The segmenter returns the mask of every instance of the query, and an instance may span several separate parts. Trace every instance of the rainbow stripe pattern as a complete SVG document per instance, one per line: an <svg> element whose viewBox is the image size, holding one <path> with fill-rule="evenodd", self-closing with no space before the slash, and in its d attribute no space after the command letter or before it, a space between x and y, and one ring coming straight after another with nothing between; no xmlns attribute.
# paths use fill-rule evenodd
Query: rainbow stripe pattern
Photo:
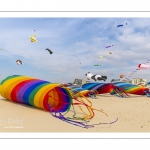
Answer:
<svg viewBox="0 0 150 150"><path fill-rule="evenodd" d="M135 85L129 83L123 82L114 82L113 84L118 87L121 88L127 93L139 95L145 95L145 92L144 92L147 88L141 86Z"/></svg>
<svg viewBox="0 0 150 150"><path fill-rule="evenodd" d="M95 82L91 83L87 83L83 85L82 84L82 88L84 88L86 90L90 90L97 91L97 94L110 93L113 91L114 87L115 86L111 83L102 83Z"/></svg>
<svg viewBox="0 0 150 150"><path fill-rule="evenodd" d="M49 111L49 105L51 106L52 110L52 112L63 112L68 111L72 102L72 99L70 94L68 90L58 86L61 84L59 84L53 83L46 81L29 77L18 75L12 75L14 76L9 76L2 81L1 84L0 88L1 96L2 96L7 99L15 102L29 105Z"/></svg>

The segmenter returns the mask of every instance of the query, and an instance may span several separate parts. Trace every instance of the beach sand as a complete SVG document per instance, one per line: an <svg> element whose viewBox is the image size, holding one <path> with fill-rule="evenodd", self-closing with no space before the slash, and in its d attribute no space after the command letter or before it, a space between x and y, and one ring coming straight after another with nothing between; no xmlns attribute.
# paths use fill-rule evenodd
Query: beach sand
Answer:
<svg viewBox="0 0 150 150"><path fill-rule="evenodd" d="M97 99L90 99L94 108L101 110L108 114L108 118L105 114L95 111L95 116L91 121L91 125L92 123L107 122L114 122L118 117L118 121L113 124L100 125L96 125L95 127L87 129L76 126L63 121L53 117L50 113L41 109L35 108L30 106L17 103L7 100L0 96L0 132L150 132L150 98L145 96L131 95L131 98L121 98L108 94L102 94L97 96Z"/></svg>

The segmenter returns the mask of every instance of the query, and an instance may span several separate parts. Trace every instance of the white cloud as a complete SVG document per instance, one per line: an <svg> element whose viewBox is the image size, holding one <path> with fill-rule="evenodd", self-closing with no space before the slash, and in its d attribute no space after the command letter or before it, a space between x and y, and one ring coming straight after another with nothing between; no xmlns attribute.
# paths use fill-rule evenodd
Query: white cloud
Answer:
<svg viewBox="0 0 150 150"><path fill-rule="evenodd" d="M36 74L33 70L33 75L39 76L44 78L48 78L47 70L51 75L51 79L55 81L61 82L65 82L72 81L73 83L74 78L82 78L86 79L85 73L90 72L104 75L108 75L109 77L108 81L112 80L110 75L111 73L115 74L113 76L119 77L119 73L129 73L136 69L138 63L142 63L149 57L150 45L150 38L149 29L150 19L125 19L125 21L113 18L109 19L102 19L101 23L100 19L61 19L59 20L54 20L48 21L41 23L41 29L38 25L37 35L38 43L31 43L29 40L29 36L34 34L33 30L23 27L15 28L11 29L11 26L6 28L7 32L4 27L0 29L1 34L0 39L1 47L5 49L0 54L3 58L1 59L8 59L13 62L16 59L22 58L25 64L27 64L36 69L38 69ZM136 73L136 76L142 76L150 80L149 74L149 70ZM121 28L117 28L116 26L119 22L124 23L128 22L128 24ZM50 48L54 52L51 56L45 49ZM73 55L77 55L79 57L75 57L67 55L55 54L57 53L61 53ZM98 58L101 55L107 55L107 57L103 59ZM115 45L113 47L106 49L105 46L111 45ZM102 64L98 67L94 67L94 64ZM113 52L110 56L109 52ZM29 68L24 68L27 70ZM41 71L40 73L37 72Z"/></svg>

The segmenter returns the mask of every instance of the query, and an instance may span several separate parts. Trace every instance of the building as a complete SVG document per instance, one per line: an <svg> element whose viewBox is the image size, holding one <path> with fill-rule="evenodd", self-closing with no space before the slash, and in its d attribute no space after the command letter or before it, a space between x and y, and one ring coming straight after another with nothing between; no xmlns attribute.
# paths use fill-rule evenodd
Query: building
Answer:
<svg viewBox="0 0 150 150"><path fill-rule="evenodd" d="M147 80L144 78L132 78L132 84L136 84L137 85L141 83L143 83L147 84Z"/></svg>
<svg viewBox="0 0 150 150"><path fill-rule="evenodd" d="M75 79L75 81L73 83L74 85L81 86L86 83L87 83L87 81L83 79Z"/></svg>

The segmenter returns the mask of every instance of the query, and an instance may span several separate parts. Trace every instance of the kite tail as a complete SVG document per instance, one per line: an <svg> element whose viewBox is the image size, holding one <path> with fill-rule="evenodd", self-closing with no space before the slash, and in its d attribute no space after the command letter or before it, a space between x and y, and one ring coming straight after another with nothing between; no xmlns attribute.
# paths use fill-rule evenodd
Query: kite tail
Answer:
<svg viewBox="0 0 150 150"><path fill-rule="evenodd" d="M69 95L67 93L67 95L58 91L55 91L67 96L68 96L70 95L74 102L71 102L70 105L73 109L73 113L72 117L65 117L65 115L69 112L69 108L64 114L58 110L56 111L52 111L55 109L53 105L48 104L49 113L50 112L52 116L66 122L76 126L88 129L88 128L92 128L96 125L107 124L111 124L115 123L118 119L112 122L108 123L100 123L102 122L95 124L89 124L91 118L92 119L95 115L94 111L98 111L105 114L107 117L108 115L106 113L100 110L98 110L92 107L92 104L90 100L80 93L74 94L70 89L69 91L66 87L62 87L67 90L68 90L69 94ZM77 114L74 108L76 106L77 106L83 115L82 117L80 116L77 117ZM87 112L82 108L83 106L85 107ZM63 103L65 105L70 103ZM50 97L55 100L52 96L50 96ZM56 89L51 89L54 90ZM57 101L59 101L58 99Z"/></svg>

